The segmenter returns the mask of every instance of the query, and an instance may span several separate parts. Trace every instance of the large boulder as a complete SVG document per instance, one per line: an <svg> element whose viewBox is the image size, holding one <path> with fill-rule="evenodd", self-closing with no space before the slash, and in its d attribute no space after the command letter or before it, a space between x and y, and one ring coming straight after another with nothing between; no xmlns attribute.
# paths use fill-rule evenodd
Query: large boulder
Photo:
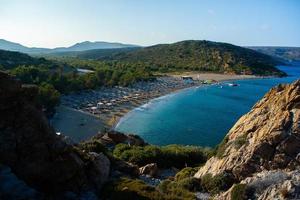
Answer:
<svg viewBox="0 0 300 200"><path fill-rule="evenodd" d="M67 191L78 193L84 189L93 190L99 189L108 176L109 170L109 162L104 155L97 156L88 154L84 152L78 152L78 150L61 139L55 132L53 128L49 125L48 121L38 105L36 100L38 92L37 86L24 86L6 73L0 72L0 163L8 166L17 177L24 181L29 186L42 193L57 194ZM95 178L90 176L90 170L100 177Z"/></svg>
<svg viewBox="0 0 300 200"><path fill-rule="evenodd" d="M285 169L292 170L299 169L300 163L300 86L300 79L292 84L288 85L280 85L272 89L264 96L262 100L255 104L250 112L241 117L229 132L218 149L217 156L210 158L207 162L195 175L196 178L200 178L206 174L216 175L225 172L233 174L236 180L241 180L255 173L265 170Z"/></svg>

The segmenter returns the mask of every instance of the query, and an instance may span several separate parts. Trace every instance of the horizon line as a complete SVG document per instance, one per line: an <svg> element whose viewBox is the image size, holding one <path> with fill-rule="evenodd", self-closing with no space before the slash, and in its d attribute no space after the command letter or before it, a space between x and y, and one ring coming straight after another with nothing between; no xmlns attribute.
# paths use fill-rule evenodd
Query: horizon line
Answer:
<svg viewBox="0 0 300 200"><path fill-rule="evenodd" d="M174 44L179 42L188 41L207 41L214 42L231 44L236 46L247 47L277 47L296 48L300 48L300 44L299 46L287 45L239 45L234 43L223 41L218 41L203 39L188 39L180 40L172 42L167 42L157 43L149 45L142 45L134 43L118 41L114 41L94 40L83 40L79 42L75 42L70 44L72 45L62 46L51 47L37 46L33 46L24 44L21 42L17 42L9 40L2 38L0 38L0 40L4 40L8 42L15 43L23 46L27 48L40 48L49 49L64 48L68 48L77 44L83 43L85 42L89 42L93 43L98 42L113 43L117 43L125 45L134 45L138 47L149 47L157 45L170 44Z"/></svg>

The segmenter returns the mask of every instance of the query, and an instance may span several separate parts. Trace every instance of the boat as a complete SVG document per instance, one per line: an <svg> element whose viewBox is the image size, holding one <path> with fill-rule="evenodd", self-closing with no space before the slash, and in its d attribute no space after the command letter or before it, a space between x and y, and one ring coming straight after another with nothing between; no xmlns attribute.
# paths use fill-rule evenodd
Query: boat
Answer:
<svg viewBox="0 0 300 200"><path fill-rule="evenodd" d="M233 87L235 87L239 85L235 83L234 83L228 83L228 86Z"/></svg>

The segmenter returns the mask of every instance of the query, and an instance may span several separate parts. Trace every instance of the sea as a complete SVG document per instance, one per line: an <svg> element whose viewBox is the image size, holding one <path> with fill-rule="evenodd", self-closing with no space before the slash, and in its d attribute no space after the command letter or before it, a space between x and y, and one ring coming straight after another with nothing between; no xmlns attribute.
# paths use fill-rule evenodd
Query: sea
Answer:
<svg viewBox="0 0 300 200"><path fill-rule="evenodd" d="M290 83L300 78L300 62L294 62L289 66L278 66L279 69L286 72L289 76L281 78L261 78L226 82L219 84L188 88L171 94L154 99L143 105L133 110L124 116L115 127L115 130L125 133L133 133L140 136L149 143L156 145L181 144L186 145L198 145L202 146L213 147L220 142L240 117L251 110L252 106L268 92L273 87L282 83ZM234 83L238 85L233 87L230 83Z"/></svg>

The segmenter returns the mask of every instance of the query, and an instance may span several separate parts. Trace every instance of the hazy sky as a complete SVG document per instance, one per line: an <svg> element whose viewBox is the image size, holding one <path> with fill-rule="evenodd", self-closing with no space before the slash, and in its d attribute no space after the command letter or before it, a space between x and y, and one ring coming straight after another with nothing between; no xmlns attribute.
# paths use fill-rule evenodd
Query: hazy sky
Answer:
<svg viewBox="0 0 300 200"><path fill-rule="evenodd" d="M300 0L174 0L0 0L0 38L20 43L29 46L46 47L69 46L75 43L88 40L93 41L112 41L145 45L150 45L158 43L169 43L189 39L222 41L240 45L269 45L300 46Z"/></svg>

